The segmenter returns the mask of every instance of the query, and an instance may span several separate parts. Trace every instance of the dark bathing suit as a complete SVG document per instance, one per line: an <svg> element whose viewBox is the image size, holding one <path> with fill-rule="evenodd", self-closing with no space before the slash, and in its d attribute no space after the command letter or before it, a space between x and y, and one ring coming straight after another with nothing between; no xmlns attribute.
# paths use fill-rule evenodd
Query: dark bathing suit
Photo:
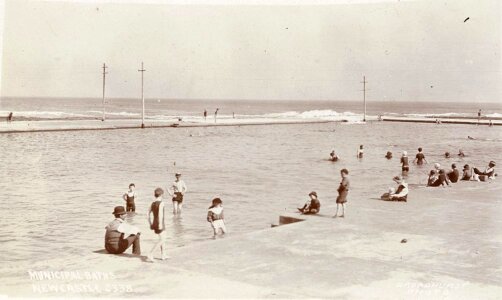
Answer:
<svg viewBox="0 0 502 300"><path fill-rule="evenodd" d="M409 171L409 168L408 157L401 157L402 169L402 171L407 171L405 172Z"/></svg>
<svg viewBox="0 0 502 300"><path fill-rule="evenodd" d="M173 196L172 201L178 202L181 203L183 202L183 194L180 192L175 192Z"/></svg>
<svg viewBox="0 0 502 300"><path fill-rule="evenodd" d="M126 210L127 212L132 211L130 212L135 212L135 201L134 203L135 196L129 196L128 192L126 195Z"/></svg>
<svg viewBox="0 0 502 300"><path fill-rule="evenodd" d="M460 174L459 176L459 171L457 169L453 169L449 174L448 172L448 177L450 181L454 183L458 182L459 178Z"/></svg>
<svg viewBox="0 0 502 300"><path fill-rule="evenodd" d="M340 183L340 185L337 190L339 194L336 200L337 205L338 204L342 204L347 202L347 197L350 186L350 183L348 179L344 178Z"/></svg>
<svg viewBox="0 0 502 300"><path fill-rule="evenodd" d="M419 152L419 154L418 152L416 156L417 160L417 165L422 165L423 163L423 159L424 161L425 157L423 153Z"/></svg>
<svg viewBox="0 0 502 300"><path fill-rule="evenodd" d="M159 208L161 201L156 201L151 204L151 211L153 212L154 218L152 223L151 228L156 234L160 234L164 229L160 229L159 210ZM164 217L162 220L162 228L165 228Z"/></svg>
<svg viewBox="0 0 502 300"><path fill-rule="evenodd" d="M448 184L446 179L446 175L444 174L439 174L439 178L435 181L430 184L430 186L434 187L438 187L444 184L444 183Z"/></svg>

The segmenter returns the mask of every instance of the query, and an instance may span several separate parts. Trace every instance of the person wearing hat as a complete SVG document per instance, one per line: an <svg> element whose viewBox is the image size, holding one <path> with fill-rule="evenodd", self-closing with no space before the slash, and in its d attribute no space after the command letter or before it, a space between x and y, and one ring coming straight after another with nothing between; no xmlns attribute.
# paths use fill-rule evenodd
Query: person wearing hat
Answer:
<svg viewBox="0 0 502 300"><path fill-rule="evenodd" d="M210 222L211 226L213 229L213 237L215 238L221 229L222 236L223 235L227 232L224 219L224 213L222 205L222 200L219 198L214 198L212 201L212 205L208 208L207 221Z"/></svg>
<svg viewBox="0 0 502 300"><path fill-rule="evenodd" d="M116 206L112 214L116 217L116 218L105 227L106 231L105 236L105 248L109 253L114 254L120 254L126 251L132 244L133 247L131 252L135 255L141 255L140 244L140 232L138 228L125 222L126 211L123 206Z"/></svg>
<svg viewBox="0 0 502 300"><path fill-rule="evenodd" d="M181 214L184 195L186 193L187 189L186 185L184 181L180 179L181 175L181 173L176 173L175 176L176 179L168 190L169 194L172 196L173 210L173 214Z"/></svg>
<svg viewBox="0 0 502 300"><path fill-rule="evenodd" d="M310 200L301 208L297 209L303 214L315 214L319 213L320 209L320 202L318 199L317 192L313 191L309 193Z"/></svg>
<svg viewBox="0 0 502 300"><path fill-rule="evenodd" d="M495 174L495 170L494 168L496 165L494 161L490 161L484 172L482 172L478 169L477 168L473 168L474 176L477 181L487 181L485 180L490 179L494 178Z"/></svg>
<svg viewBox="0 0 502 300"><path fill-rule="evenodd" d="M408 189L408 185L401 176L395 176L392 180L398 184L398 185L397 189L391 188L390 188L388 193L383 194L381 197L382 200L389 201L402 201L406 202L407 200L407 196L409 191Z"/></svg>

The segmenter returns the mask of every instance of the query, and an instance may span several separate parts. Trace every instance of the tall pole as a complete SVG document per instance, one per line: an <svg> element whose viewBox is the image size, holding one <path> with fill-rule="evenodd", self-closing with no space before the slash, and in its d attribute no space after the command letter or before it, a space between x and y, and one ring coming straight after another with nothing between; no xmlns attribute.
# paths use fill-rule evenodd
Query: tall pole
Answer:
<svg viewBox="0 0 502 300"><path fill-rule="evenodd" d="M105 121L105 79L107 72L106 73L106 68L108 68L104 62L103 64L103 87L102 85L103 90L102 93L103 97L102 102L103 108L102 121Z"/></svg>
<svg viewBox="0 0 502 300"><path fill-rule="evenodd" d="M367 81L365 80L365 76L363 76L363 94L364 108L364 112L363 121L366 121L366 85Z"/></svg>
<svg viewBox="0 0 502 300"><path fill-rule="evenodd" d="M142 105L142 121L141 128L142 128L146 127L144 125L145 107L144 92L144 73L145 71L143 62L142 61L141 68L141 69L137 71L141 72L141 87Z"/></svg>

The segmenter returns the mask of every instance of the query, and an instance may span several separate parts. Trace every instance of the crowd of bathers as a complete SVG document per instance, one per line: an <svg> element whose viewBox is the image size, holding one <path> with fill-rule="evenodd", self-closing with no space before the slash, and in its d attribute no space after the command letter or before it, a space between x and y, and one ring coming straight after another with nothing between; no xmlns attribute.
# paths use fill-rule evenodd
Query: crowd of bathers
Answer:
<svg viewBox="0 0 502 300"><path fill-rule="evenodd" d="M471 167L469 164L465 164L461 174L454 162L451 166L451 169L447 170L443 169L439 163L434 163L434 168L428 173L427 186L432 187L449 186L460 181L487 181L493 179L497 176L494 169L496 165L494 161L490 161L487 166L483 171L475 167ZM394 177L393 181L397 184L396 188L392 187L380 197L381 200L390 201L407 201L409 190L408 185L405 180L405 178L410 170L410 163L407 151L403 151L400 160L402 174ZM341 208L342 213L339 217L344 217L345 213L345 205L350 184L348 175L349 173L347 169L341 169L342 180L338 189L339 194L336 201L337 205L336 212L334 217L338 217L339 206ZM315 214L319 213L321 205L316 192L312 191L309 195L310 199L305 203L303 207L298 208L298 211L303 214ZM422 148L420 147L413 161L414 164L421 166L428 163ZM342 158L333 149L330 154L329 161L336 162ZM355 156L360 159L364 156L364 146L360 145ZM387 151L384 158L392 159L393 155L391 151ZM458 157L465 158L465 153L459 148ZM444 153L445 158L450 158L451 156L449 152Z"/></svg>

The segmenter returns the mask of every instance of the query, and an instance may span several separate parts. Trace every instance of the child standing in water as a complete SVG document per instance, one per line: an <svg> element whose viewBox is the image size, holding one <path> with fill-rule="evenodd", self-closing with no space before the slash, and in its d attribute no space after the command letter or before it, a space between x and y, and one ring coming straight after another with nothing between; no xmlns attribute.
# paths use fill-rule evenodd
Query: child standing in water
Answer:
<svg viewBox="0 0 502 300"><path fill-rule="evenodd" d="M357 152L357 157L359 158L363 158L364 151L363 146L364 145L360 145L360 146Z"/></svg>
<svg viewBox="0 0 502 300"><path fill-rule="evenodd" d="M220 229L221 229L222 235L223 235L227 232L225 225L224 218L224 214L222 204L222 200L219 198L215 198L212 200L212 204L209 208L207 216L207 221L210 222L213 229L214 236L212 237L216 237Z"/></svg>
<svg viewBox="0 0 502 300"><path fill-rule="evenodd" d="M173 210L173 214L178 215L176 214L181 214L182 210L184 195L187 190L187 187L184 181L180 179L181 175L181 173L176 173L175 176L176 179L168 190L172 197Z"/></svg>
<svg viewBox="0 0 502 300"><path fill-rule="evenodd" d="M423 154L422 149L420 146L418 149L418 154L417 152L416 157L414 161L418 165L423 165L424 161L426 163L428 163L426 159L425 160L425 155Z"/></svg>
<svg viewBox="0 0 502 300"><path fill-rule="evenodd" d="M135 199L136 195L135 190L135 185L136 184L132 183L129 185L129 189L123 196L123 198L126 202L126 211L129 212L135 212Z"/></svg>
<svg viewBox="0 0 502 300"><path fill-rule="evenodd" d="M339 194L336 200L337 205L336 212L334 216L334 217L338 217L338 213L340 204L342 207L342 213L339 217L344 217L345 211L345 203L347 202L347 198L348 192L350 188L349 174L348 170L344 168L340 171L342 179L339 186L337 190Z"/></svg>
<svg viewBox="0 0 502 300"><path fill-rule="evenodd" d="M165 224L165 207L162 196L164 192L161 188L155 188L154 194L155 200L151 204L148 214L148 220L150 225L150 229L152 229L158 237L158 241L153 247L147 257L147 261L154 262L153 258L153 254L159 246L160 247L161 253L161 259L164 260L169 258L167 255ZM153 221L151 216L153 215Z"/></svg>
<svg viewBox="0 0 502 300"><path fill-rule="evenodd" d="M409 163L407 153L407 151L403 151L402 154L402 158L401 156L400 162L402 166L402 171L403 173L407 173L409 170Z"/></svg>

